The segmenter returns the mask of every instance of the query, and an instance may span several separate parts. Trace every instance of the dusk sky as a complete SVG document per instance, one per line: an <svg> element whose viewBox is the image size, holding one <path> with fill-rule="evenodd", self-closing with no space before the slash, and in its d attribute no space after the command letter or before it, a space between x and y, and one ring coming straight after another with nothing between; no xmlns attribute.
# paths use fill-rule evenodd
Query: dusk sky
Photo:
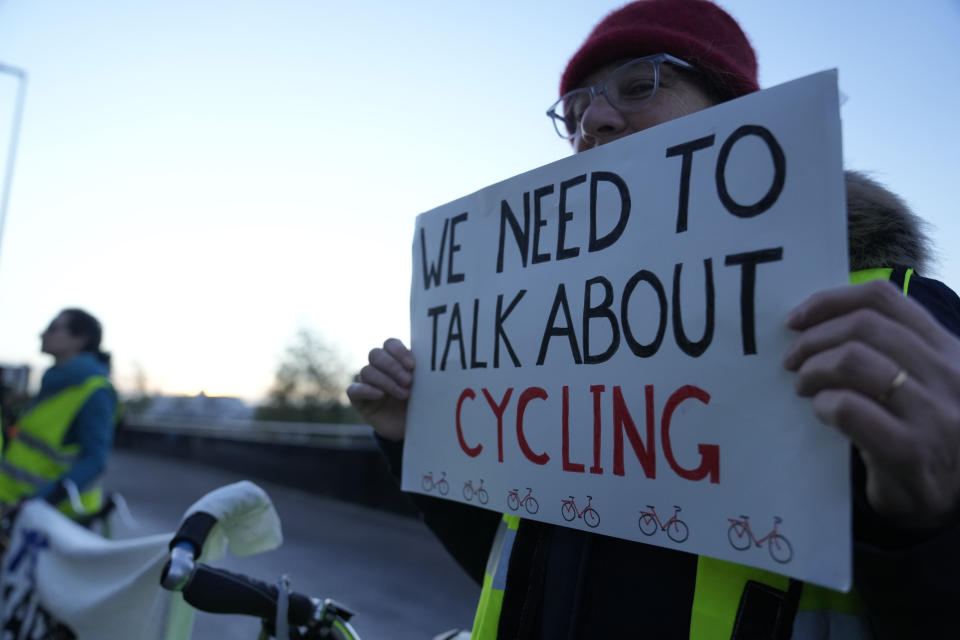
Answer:
<svg viewBox="0 0 960 640"><path fill-rule="evenodd" d="M368 350L389 336L409 336L410 250L416 214L571 153L553 131L543 111L554 101L562 67L597 21L621 2L421 2L266 0L173 0L152 3L115 0L0 0L0 62L26 70L30 78L9 206L0 243L0 301L5 322L0 338L0 363L29 363L37 374L51 362L39 352L39 334L61 307L82 306L102 319L119 390L132 391L135 371L142 370L151 391L263 397L285 347L300 327L316 329L338 350L349 369L360 368ZM761 86L768 87L824 69L839 68L846 166L867 172L899 194L929 223L940 258L929 275L960 288L957 205L960 200L960 126L960 1L827 1L726 0L720 3L740 22L758 52ZM5 166L16 83L0 74L0 169Z"/></svg>

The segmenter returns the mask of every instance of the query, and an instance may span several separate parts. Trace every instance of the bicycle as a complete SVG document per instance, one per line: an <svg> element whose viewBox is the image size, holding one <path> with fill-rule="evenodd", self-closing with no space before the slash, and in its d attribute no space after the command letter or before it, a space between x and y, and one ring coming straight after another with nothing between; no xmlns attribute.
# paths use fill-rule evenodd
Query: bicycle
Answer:
<svg viewBox="0 0 960 640"><path fill-rule="evenodd" d="M772 558L777 562L782 564L791 561L793 554L792 547L789 541L777 531L777 527L783 520L775 515L773 529L768 534L759 539L754 536L749 524L749 517L741 514L740 519L728 518L731 524L728 530L728 539L732 547L737 550L745 550L750 547L751 541L759 548L764 542L768 542L768 550Z"/></svg>
<svg viewBox="0 0 960 640"><path fill-rule="evenodd" d="M71 491L71 502L76 513L81 514L72 518L74 522L106 538L112 538L112 517L116 514L123 523L130 529L135 529L137 525L123 496L115 490L107 493L101 506L96 512L84 513L80 510L79 494L75 501ZM72 491L76 491L75 486Z"/></svg>
<svg viewBox="0 0 960 640"><path fill-rule="evenodd" d="M475 494L481 504L488 504L489 498L487 491L483 488L483 480L481 477L479 485L475 490L470 479L464 483L463 496L467 501L471 501Z"/></svg>
<svg viewBox="0 0 960 640"><path fill-rule="evenodd" d="M684 521L680 520L677 516L681 509L678 505L674 505L675 512L671 518L662 523L656 513L654 506L647 504L648 511L640 510L639 525L641 532L648 536L651 536L659 529L667 532L668 537L675 542L680 543L684 542L689 536L689 531L688 527Z"/></svg>
<svg viewBox="0 0 960 640"><path fill-rule="evenodd" d="M119 509L121 504L124 504L123 509L126 510L125 502L121 496L114 492L110 492L105 497L102 505L97 511L88 513L83 513L76 509L77 505L73 505L76 512L80 514L74 517L73 520L82 526L98 533L107 539L112 536L112 528L110 523L110 519L113 513Z"/></svg>
<svg viewBox="0 0 960 640"><path fill-rule="evenodd" d="M523 498L520 498L518 488L508 491L507 503L511 510L516 511L523 505L529 514L534 515L539 509L539 505L535 498L532 497L532 488L526 487L527 493Z"/></svg>
<svg viewBox="0 0 960 640"><path fill-rule="evenodd" d="M355 614L345 606L329 598L322 600L289 590L289 582L285 576L274 586L246 575L217 568L195 561L206 540L207 536L218 520L203 512L196 512L185 519L171 541L169 557L161 573L160 584L164 589L181 593L185 601L196 609L217 614L239 614L261 618L261 640L268 637L287 638L294 640L360 640L349 621Z"/></svg>
<svg viewBox="0 0 960 640"><path fill-rule="evenodd" d="M441 472L440 480L434 481L432 471L430 471L422 477L422 488L429 493L435 486L441 495L447 495L449 492L449 484L445 477L445 472Z"/></svg>
<svg viewBox="0 0 960 640"><path fill-rule="evenodd" d="M598 526L600 521L599 514L591 505L592 501L592 497L588 495L588 503L582 512L578 510L575 504L574 496L570 495L569 499L562 499L561 514L565 521L572 521L576 518L582 518L589 527L594 528Z"/></svg>
<svg viewBox="0 0 960 640"><path fill-rule="evenodd" d="M80 527L105 539L111 534L111 518L115 513L131 529L137 526L122 495L117 492L108 492L99 510L88 512L80 500L80 492L71 480L61 482L51 498L57 500L63 495L70 503L75 515L71 518L57 510L46 500L29 498L15 504L0 507L0 555L3 569L0 587L7 601L0 601L0 637L28 637L40 640L76 640L76 636L71 628L46 611L37 601L33 587L39 550L46 548L50 543L41 530L28 528L24 534L15 537L15 528L22 510L30 503L40 504L57 519L59 527ZM10 579L20 566L20 580ZM31 588L24 589L24 573ZM7 553L12 547L14 551L9 558ZM25 573L21 565L28 568Z"/></svg>
<svg viewBox="0 0 960 640"><path fill-rule="evenodd" d="M100 508L93 512L88 512L82 503L79 491L74 483L69 480L59 482L59 487L55 492L56 496L62 495L66 497L76 515L70 518L75 523L106 538L110 538L112 534L111 518L116 514L128 528L135 529L137 525L122 495L114 490L107 493ZM9 543L9 535L12 529L20 504L3 507L0 516L0 556L4 553Z"/></svg>
<svg viewBox="0 0 960 640"><path fill-rule="evenodd" d="M192 623L191 607L214 613L237 613L262 619L260 638L273 637L294 640L359 640L350 622L354 612L332 600L322 600L291 592L285 577L275 586L207 565L205 560L219 558L228 546L239 557L276 548L282 541L278 516L265 491L246 481L223 487L204 496L191 507L177 532L117 541L109 540L82 528L43 500L29 500L0 518L0 532L9 534L10 545L0 566L0 591L5 595L0 605L0 636L36 640L127 640L134 637L190 638ZM64 580L89 587L73 591L69 599L62 597ZM180 591L184 598L171 599L169 591Z"/></svg>

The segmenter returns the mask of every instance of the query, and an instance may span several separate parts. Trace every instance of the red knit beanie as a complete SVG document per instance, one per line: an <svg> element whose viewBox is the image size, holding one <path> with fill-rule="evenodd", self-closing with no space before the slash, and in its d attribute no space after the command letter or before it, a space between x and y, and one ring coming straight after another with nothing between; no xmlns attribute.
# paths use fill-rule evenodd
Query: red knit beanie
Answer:
<svg viewBox="0 0 960 640"><path fill-rule="evenodd" d="M620 59L666 53L690 63L703 73L712 87L722 99L726 100L759 90L756 57L746 36L731 16L709 0L637 0L611 13L599 23L569 62L561 78L560 95L576 88L585 76L602 66Z"/></svg>

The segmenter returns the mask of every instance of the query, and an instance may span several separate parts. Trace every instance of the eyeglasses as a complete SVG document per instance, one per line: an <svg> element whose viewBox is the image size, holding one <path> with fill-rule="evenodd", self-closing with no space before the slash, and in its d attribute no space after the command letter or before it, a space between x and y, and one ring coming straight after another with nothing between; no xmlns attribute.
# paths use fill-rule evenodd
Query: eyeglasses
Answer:
<svg viewBox="0 0 960 640"><path fill-rule="evenodd" d="M565 94L547 110L546 114L551 120L558 135L567 141L575 136L585 111L597 96L603 95L612 107L623 113L633 113L641 110L645 104L653 98L659 87L662 62L666 62L685 69L696 70L692 65L668 54L662 53L633 60L613 70L602 83L573 90Z"/></svg>

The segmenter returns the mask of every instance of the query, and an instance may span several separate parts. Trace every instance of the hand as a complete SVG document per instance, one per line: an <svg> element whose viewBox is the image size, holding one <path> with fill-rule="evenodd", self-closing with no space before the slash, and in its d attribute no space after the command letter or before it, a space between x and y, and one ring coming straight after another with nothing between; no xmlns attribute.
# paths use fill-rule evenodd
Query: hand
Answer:
<svg viewBox="0 0 960 640"><path fill-rule="evenodd" d="M413 354L399 339L391 338L384 342L383 347L371 349L368 358L369 364L362 368L357 381L348 386L347 394L352 404L375 430L382 437L388 440L400 440L404 438L406 425L406 408L413 381L412 373L415 365Z"/></svg>
<svg viewBox="0 0 960 640"><path fill-rule="evenodd" d="M949 521L960 504L960 341L941 326L925 309L883 280L828 290L813 295L789 314L786 324L800 334L783 361L786 368L796 372L796 393L812 399L817 418L843 432L857 447L867 468L867 501L878 514L898 519L900 529L932 530Z"/></svg>

